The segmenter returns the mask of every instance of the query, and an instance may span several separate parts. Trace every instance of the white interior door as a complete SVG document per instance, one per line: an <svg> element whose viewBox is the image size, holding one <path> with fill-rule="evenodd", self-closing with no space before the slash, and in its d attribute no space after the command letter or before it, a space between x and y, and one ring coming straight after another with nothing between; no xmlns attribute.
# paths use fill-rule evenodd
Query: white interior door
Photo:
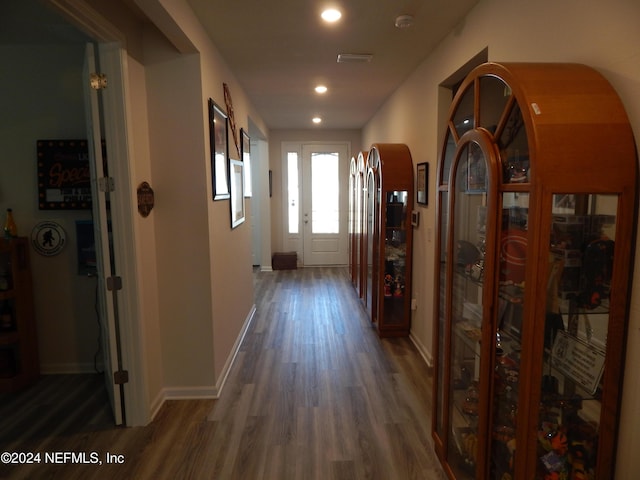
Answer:
<svg viewBox="0 0 640 480"><path fill-rule="evenodd" d="M96 54L93 45L88 44L85 53L84 77L86 110L92 191L95 248L97 264L98 302L97 308L100 322L102 344L104 379L116 424L123 424L123 394L121 385L114 382L114 373L118 371L118 342L116 328L117 324L116 317L117 311L113 290L108 288L107 284L113 276L112 247L107 199L108 193L101 192L98 183L105 176L102 143L102 119L98 97L99 91L91 87L91 74L96 72Z"/></svg>
<svg viewBox="0 0 640 480"><path fill-rule="evenodd" d="M303 261L305 266L332 265L346 265L348 261L348 191L349 169L348 144L303 144L302 149L302 197Z"/></svg>

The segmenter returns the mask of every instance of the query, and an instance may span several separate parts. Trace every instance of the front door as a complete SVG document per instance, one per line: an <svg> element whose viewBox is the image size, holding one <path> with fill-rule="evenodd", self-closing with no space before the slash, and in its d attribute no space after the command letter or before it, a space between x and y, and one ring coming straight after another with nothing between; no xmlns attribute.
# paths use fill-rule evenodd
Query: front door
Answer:
<svg viewBox="0 0 640 480"><path fill-rule="evenodd" d="M348 193L349 167L348 146L345 142L338 144L303 144L302 149L302 203L301 207L303 234L303 262L305 266L332 265L348 265Z"/></svg>

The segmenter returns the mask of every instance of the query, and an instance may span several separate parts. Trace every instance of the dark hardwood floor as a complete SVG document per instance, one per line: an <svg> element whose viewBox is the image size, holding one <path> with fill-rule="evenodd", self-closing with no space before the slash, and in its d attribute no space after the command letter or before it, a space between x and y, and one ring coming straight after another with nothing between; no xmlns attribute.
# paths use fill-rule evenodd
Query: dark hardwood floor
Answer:
<svg viewBox="0 0 640 480"><path fill-rule="evenodd" d="M40 452L41 463L21 466L0 464L0 478L41 479L293 479L371 479L392 480L445 478L434 455L430 435L431 375L413 344L406 338L380 340L372 329L343 268L310 268L297 270L255 273L257 310L219 400L168 401L151 424L145 427L125 428L113 427L100 375L46 376L26 392L16 395L0 394L0 452ZM45 464L45 452L85 453L87 462L99 459L103 464ZM121 455L124 463L107 463L107 455Z"/></svg>

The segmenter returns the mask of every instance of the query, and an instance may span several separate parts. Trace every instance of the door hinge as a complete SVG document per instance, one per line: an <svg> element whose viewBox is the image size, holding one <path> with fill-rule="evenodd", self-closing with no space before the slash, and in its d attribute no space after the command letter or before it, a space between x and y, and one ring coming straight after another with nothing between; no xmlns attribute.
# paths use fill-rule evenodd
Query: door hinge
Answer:
<svg viewBox="0 0 640 480"><path fill-rule="evenodd" d="M98 73L90 73L90 84L91 88L95 90L99 90L103 89L107 87L107 78L106 74Z"/></svg>
<svg viewBox="0 0 640 480"><path fill-rule="evenodd" d="M98 181L98 187L101 192L106 192L104 193L113 192L115 189L115 185L113 177L100 177L102 178L98 178L97 183Z"/></svg>
<svg viewBox="0 0 640 480"><path fill-rule="evenodd" d="M122 288L122 280L120 276L111 276L106 278L106 282L107 288L110 291L114 291L121 290Z"/></svg>
<svg viewBox="0 0 640 480"><path fill-rule="evenodd" d="M127 370L120 370L114 372L114 384L121 385L129 382L129 374Z"/></svg>

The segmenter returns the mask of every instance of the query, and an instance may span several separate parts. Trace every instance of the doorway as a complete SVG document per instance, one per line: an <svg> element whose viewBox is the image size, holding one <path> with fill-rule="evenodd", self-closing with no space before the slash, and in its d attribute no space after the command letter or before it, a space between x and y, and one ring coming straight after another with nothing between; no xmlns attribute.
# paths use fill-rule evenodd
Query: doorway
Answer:
<svg viewBox="0 0 640 480"><path fill-rule="evenodd" d="M19 214L19 235L28 237L32 227L40 221L52 219L58 222L66 232L67 245L56 257L43 257L31 250L31 270L34 281L41 372L63 380L64 374L99 374L110 384L114 376L102 373L104 362L96 361L96 355L104 355L105 348L98 352L97 343L111 337L113 328L105 330L104 317L99 317L100 323L96 322L96 301L98 288L105 289L106 272L101 285L96 286L96 277L81 273L76 257L78 240L76 232L77 222L95 222L97 218L90 210L39 210L32 186L36 185L36 163L35 148L37 139L87 139L85 113L86 100L82 91L82 70L85 45L93 40L53 11L34 1L13 0L2 4L2 19L18 26L2 36L3 60L13 65L12 75L3 77L2 88L12 100L6 104L5 117L10 120L0 135L11 134L13 149L6 157L16 160L3 166L12 172L0 186L4 196L0 203L10 202ZM118 125L122 125L121 112L112 106L119 101L113 98L100 103L109 111L112 124L104 130L112 143L108 147L114 161L110 174L123 176L122 164L128 163L126 138L122 139ZM130 220L123 212L131 211L130 203L122 204L121 198L129 196L126 182L119 182L125 192L112 194L110 201L113 228L103 228L103 233L116 241L122 262L131 263L130 250L123 246L124 223ZM123 96L119 88L119 81L110 83L111 95L122 103ZM50 80L49 88L41 89L41 71L46 71ZM130 298L136 292L127 292L127 297L120 302L120 309L130 308ZM116 46L110 45L113 63L121 52ZM98 128L98 146L102 130ZM112 235L113 231L121 232L118 236ZM122 422L116 416L114 423Z"/></svg>
<svg viewBox="0 0 640 480"><path fill-rule="evenodd" d="M285 205L285 240L292 245L305 266L336 265L346 265L348 261L348 211L349 147L348 143L304 143L297 145L287 145L285 149L285 177L286 192L284 197Z"/></svg>

